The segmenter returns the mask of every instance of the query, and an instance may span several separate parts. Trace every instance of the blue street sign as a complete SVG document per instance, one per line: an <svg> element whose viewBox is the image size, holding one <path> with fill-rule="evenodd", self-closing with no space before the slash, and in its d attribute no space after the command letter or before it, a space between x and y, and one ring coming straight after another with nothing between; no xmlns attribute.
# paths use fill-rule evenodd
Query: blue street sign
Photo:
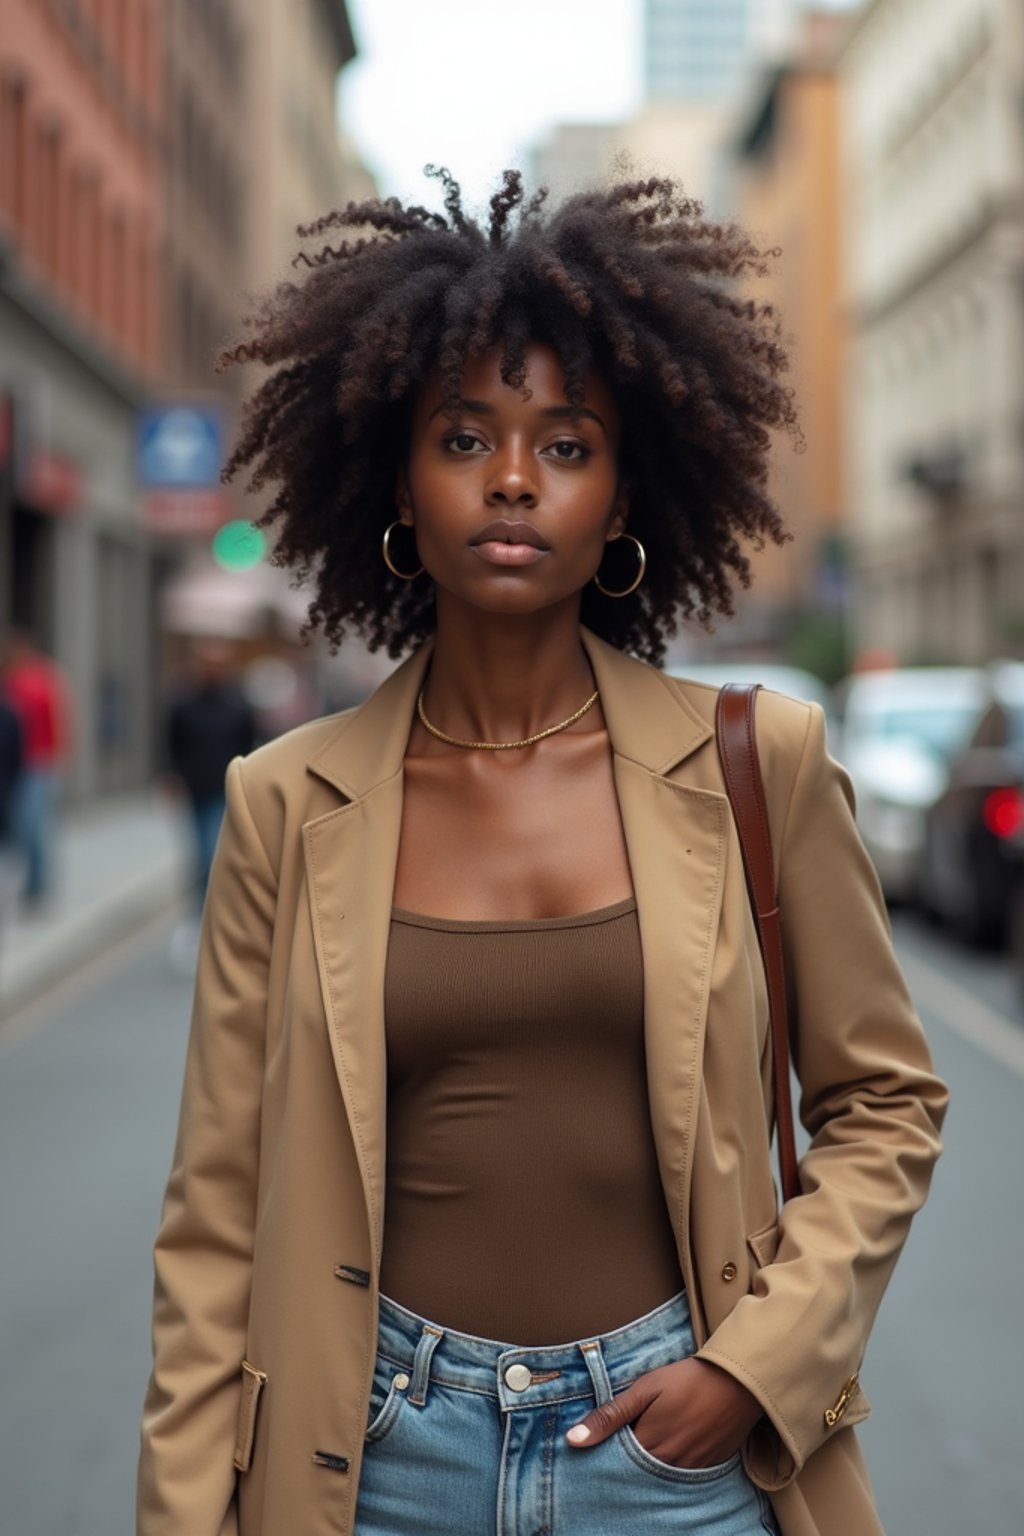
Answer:
<svg viewBox="0 0 1024 1536"><path fill-rule="evenodd" d="M145 410L138 415L136 439L136 471L140 485L150 488L187 488L204 489L218 486L222 460L222 414L218 406L182 406Z"/></svg>

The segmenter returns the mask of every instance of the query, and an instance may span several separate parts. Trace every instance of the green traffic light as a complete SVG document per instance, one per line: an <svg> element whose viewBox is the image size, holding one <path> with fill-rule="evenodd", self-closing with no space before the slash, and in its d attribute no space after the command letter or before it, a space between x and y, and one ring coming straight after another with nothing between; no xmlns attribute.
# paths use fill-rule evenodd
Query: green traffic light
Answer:
<svg viewBox="0 0 1024 1536"><path fill-rule="evenodd" d="M213 536L212 545L213 557L222 568L232 571L248 570L260 563L266 553L266 539L262 530L247 520L234 520L221 526Z"/></svg>

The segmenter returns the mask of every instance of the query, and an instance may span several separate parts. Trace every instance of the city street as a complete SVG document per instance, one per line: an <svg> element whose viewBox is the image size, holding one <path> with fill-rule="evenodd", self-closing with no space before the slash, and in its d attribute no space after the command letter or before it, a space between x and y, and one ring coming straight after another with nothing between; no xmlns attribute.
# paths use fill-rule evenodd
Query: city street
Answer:
<svg viewBox="0 0 1024 1536"><path fill-rule="evenodd" d="M872 1410L859 1429L886 1536L1024 1536L1024 973L944 933L1020 937L1024 866L1024 2L1000 0L519 0L515 6L400 0L0 0L0 1536L127 1536L133 1529L141 1409L151 1365L152 1253L178 1118L197 945L185 918L207 889L230 763L293 732L229 791L243 898L258 901L280 826L281 923L308 869L315 931L281 994L281 1134L263 1109L287 1193L259 1215L251 1365L271 1374L266 1396L249 1376L238 1463L283 1429L272 1536L307 1536L352 1439L350 1382L332 1364L353 1337L317 1242L328 1233L341 1279L361 1278L359 1186L327 1051L346 1051L345 1096L361 1143L380 1146L385 1128L359 1106L381 1075L349 1057L343 1026L361 1022L361 966L384 943L386 910L349 891L401 848L400 905L453 915L594 909L622 890L627 867L602 729L638 790L621 827L652 859L645 885L692 949L647 982L648 1017L675 1008L647 1040L660 1166L675 1169L700 1145L692 1224L722 1360L743 1357L776 1416L794 1396L824 1433L856 1370ZM746 1308L730 1354L715 1302L742 1291L770 1209L737 1148L765 1131L741 998L750 996L738 849L713 879L712 840L730 825L722 788L750 787L697 731L722 682L751 682L822 706L886 900L927 894L932 920L897 906L894 943L952 1099L934 1184L859 1362L874 1296L805 1261L843 1238L849 1212L812 1209L798 1261L770 1272L795 1303ZM585 1283L616 1285L616 1253L671 1287L689 1216L669 1188L669 1234L645 1231L646 1081L597 1044L599 1015L639 1026L590 964L582 1047L542 1063L509 990L507 957L483 939L474 1019L507 1013L510 1061L481 1069L522 1148L541 1124L556 1135L539 1180L493 1142L498 1121L467 1107L458 1046L415 1018L438 1074L403 1073L392 1017L391 1083L430 1177L390 1149L420 1190L466 1192L454 1242L432 1222L432 1241L499 1298L496 1255L472 1187L514 1247L523 1231L548 1300L565 1284L539 1265L569 1250ZM896 1089L858 890L829 907L845 836L817 763L817 726L761 696L773 860L793 858L812 951L800 1004L824 1032L803 1054L809 1094L841 1028L856 1060L831 1075ZM724 942L698 1127L687 999L711 973L694 890L722 903ZM852 1536L873 1524L871 1491L830 1470L826 1453L803 1484ZM193 1496L147 1443L147 1484L172 1536L209 1536ZM495 1196L494 1166L599 1237L595 1254ZM636 982L634 916L581 932L618 986ZM198 1083L197 1161L230 1178L223 1142L252 1132L244 1100L218 1144ZM881 1128L866 1155L918 1194L913 1140ZM434 646L338 740L325 720L365 700L422 641ZM522 969L579 1001L551 931ZM656 819L667 785L694 815L685 852ZM419 1252L394 1187L387 1198L390 1258ZM327 1438L288 1471L299 1398ZM546 1044L566 1050L572 1007L535 1007ZM238 953L211 968L244 1003L249 974ZM676 703L628 655L691 681ZM343 1016L333 1038L319 1012L318 964ZM873 1248L867 1232L838 1250L855 1277ZM569 1082L573 1102L542 1111L539 1090ZM774 764L793 764L786 809Z"/></svg>
<svg viewBox="0 0 1024 1536"><path fill-rule="evenodd" d="M6 1536L120 1536L131 1529L138 1416L148 1368L150 1249L171 1151L191 986L169 963L170 925L165 918L5 1026L0 1041L0 1525ZM953 1103L932 1201L917 1225L881 1314L862 1374L875 1409L862 1433L889 1536L1003 1536L1021 1529L1024 1489L1019 1386L1024 1379L1024 1339L1017 1288L1024 1265L1019 1189L1024 1159L1024 1016L1003 962L965 953L909 916L896 916L900 954L932 1040L939 1071L952 1083Z"/></svg>

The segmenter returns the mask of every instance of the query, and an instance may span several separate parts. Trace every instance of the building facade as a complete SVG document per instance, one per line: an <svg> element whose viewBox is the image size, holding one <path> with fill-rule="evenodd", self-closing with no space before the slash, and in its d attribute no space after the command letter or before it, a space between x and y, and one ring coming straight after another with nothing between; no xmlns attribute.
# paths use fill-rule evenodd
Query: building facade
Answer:
<svg viewBox="0 0 1024 1536"><path fill-rule="evenodd" d="M743 82L752 61L782 52L788 44L795 17L801 8L795 0L646 0L644 47L645 96L649 102L686 101L720 101L732 99Z"/></svg>
<svg viewBox="0 0 1024 1536"><path fill-rule="evenodd" d="M556 197L610 177L616 157L624 154L640 173L673 176L715 216L731 213L735 193L731 180L733 165L725 146L735 105L753 69L784 52L800 8L797 0L645 0L643 15L643 107L633 118L617 124L561 124L533 153L531 169L534 183L548 185Z"/></svg>
<svg viewBox="0 0 1024 1536"><path fill-rule="evenodd" d="M338 141L334 96L339 71L354 49L343 0L251 5L235 0L6 0L0 7L0 632L12 624L28 630L68 677L75 706L77 743L66 786L78 803L145 784L159 760L161 697L168 652L161 624L165 595L193 560L205 558L217 522L256 510L241 490L219 491L214 463L203 524L174 518L189 499L140 486L138 442L155 407L223 408L226 436L236 424L245 370L214 373L217 351L239 333L247 292L270 281L294 243L293 224L368 188L352 149Z"/></svg>
<svg viewBox="0 0 1024 1536"><path fill-rule="evenodd" d="M204 191L186 152L190 134L183 129L174 161L179 206L191 201L190 219L176 253L182 279L203 300L196 315L197 344L182 354L176 378L183 398L220 402L229 441L237 429L241 399L262 371L242 365L215 376L212 361L224 342L242 333L242 321L254 298L295 275L290 264L302 243L296 229L348 201L372 196L376 190L353 145L341 136L338 118L339 79L357 50L344 0L261 0L260 6L220 2L220 29L234 37L231 47L222 47L207 0L180 0L172 68L205 127L196 153L209 144L222 167L213 184L239 187L229 216ZM320 666L322 657L298 650L297 639L310 600L291 589L289 574L265 563L246 571L226 569L214 559L208 532L178 541L180 565L163 594L167 671L179 671L196 636L212 633L235 642L242 661L272 654L304 673ZM226 491L218 518L254 519L268 506L269 493L250 496L239 482ZM207 59L200 73L197 42L207 35Z"/></svg>
<svg viewBox="0 0 1024 1536"><path fill-rule="evenodd" d="M340 72L356 53L345 0L264 0L256 7L239 0L169 0L163 9L166 104L167 348L164 384L179 391L217 391L229 402L243 387L234 373L215 378L214 363L221 346L236 336L251 295L288 273L297 244L295 228L352 197L372 196L373 184L338 128L337 92Z"/></svg>
<svg viewBox="0 0 1024 1536"><path fill-rule="evenodd" d="M157 0L115 6L82 0L6 0L0 11L0 624L26 628L66 672L75 703L76 749L67 787L73 799L118 789L141 779L149 764L151 677L155 642L152 594L157 581L158 555L135 515L134 416L159 377L163 348L161 301L163 220L161 165L163 120Z"/></svg>
<svg viewBox="0 0 1024 1536"><path fill-rule="evenodd" d="M621 156L629 168L627 174L671 176L679 181L687 194L698 198L714 216L730 212L729 164L722 148L729 121L725 106L713 101L650 104L634 117L619 124L560 124L533 151L529 168L531 184L547 186L556 201L589 186L604 184L621 172Z"/></svg>
<svg viewBox="0 0 1024 1536"><path fill-rule="evenodd" d="M350 200L373 196L373 184L339 133L337 98L339 74L355 55L355 43L344 0L265 0L253 36L253 84L258 107L254 115L249 146L254 187L259 190L250 203L247 244L247 285L254 290L291 275L290 264L300 244L296 229Z"/></svg>
<svg viewBox="0 0 1024 1536"><path fill-rule="evenodd" d="M167 0L162 7L162 63L166 112L164 196L167 234L164 296L167 339L162 384L170 392L205 394L215 388L213 368L217 352L237 331L242 305L249 209L255 165L249 133L257 111L253 93L253 10L241 0ZM215 386L230 399L236 392L233 379Z"/></svg>
<svg viewBox="0 0 1024 1536"><path fill-rule="evenodd" d="M846 590L844 547L844 462L842 368L845 347L840 246L842 190L839 169L839 87L833 59L847 20L833 12L807 12L787 58L768 69L750 92L732 140L736 215L763 248L778 250L768 277L751 285L756 297L775 305L783 321L804 444L798 454L787 436L776 443L772 490L794 541L780 549L771 545L756 557L754 589L743 597L737 631L775 646L799 648L793 659L841 666Z"/></svg>
<svg viewBox="0 0 1024 1536"><path fill-rule="evenodd" d="M843 52L847 300L852 339L848 376L850 439L848 488L856 561L856 635L859 645L891 651L900 661L975 661L1022 650L1024 635L1024 141L1024 11L1016 0L873 0L863 10Z"/></svg>

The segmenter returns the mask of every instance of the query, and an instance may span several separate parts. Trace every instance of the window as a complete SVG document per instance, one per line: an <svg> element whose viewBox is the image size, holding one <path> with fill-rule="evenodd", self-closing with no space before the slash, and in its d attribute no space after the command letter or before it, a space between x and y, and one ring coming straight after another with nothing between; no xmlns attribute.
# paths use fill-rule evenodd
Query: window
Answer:
<svg viewBox="0 0 1024 1536"><path fill-rule="evenodd" d="M149 8L148 0L139 0L136 13L136 85L138 93L145 105L152 111L155 106L155 96L158 89L158 67L154 52L157 36L152 15Z"/></svg>
<svg viewBox="0 0 1024 1536"><path fill-rule="evenodd" d="M143 363L147 360L148 329L147 316L149 276L148 234L145 224L140 224L136 229L132 255L133 274L132 279L133 305L130 323L130 344L137 359Z"/></svg>
<svg viewBox="0 0 1024 1536"><path fill-rule="evenodd" d="M0 138L0 146L4 154L4 204L19 232L25 233L29 217L28 196L28 127L27 94L24 81L17 77L8 77L3 84L3 132Z"/></svg>
<svg viewBox="0 0 1024 1536"><path fill-rule="evenodd" d="M93 319L99 316L103 303L103 258L100 213L99 176L95 168L90 167L83 170L80 258L83 276L83 300Z"/></svg>
<svg viewBox="0 0 1024 1536"><path fill-rule="evenodd" d="M111 320L114 331L119 340L125 341L130 323L130 298L128 287L127 244L128 240L126 217L123 209L117 209L112 215L110 228L111 274L112 289Z"/></svg>
<svg viewBox="0 0 1024 1536"><path fill-rule="evenodd" d="M60 275L62 263L61 225L62 221L62 158L61 131L58 125L51 123L40 129L39 181L40 185L40 218L39 247L41 259L53 274Z"/></svg>

